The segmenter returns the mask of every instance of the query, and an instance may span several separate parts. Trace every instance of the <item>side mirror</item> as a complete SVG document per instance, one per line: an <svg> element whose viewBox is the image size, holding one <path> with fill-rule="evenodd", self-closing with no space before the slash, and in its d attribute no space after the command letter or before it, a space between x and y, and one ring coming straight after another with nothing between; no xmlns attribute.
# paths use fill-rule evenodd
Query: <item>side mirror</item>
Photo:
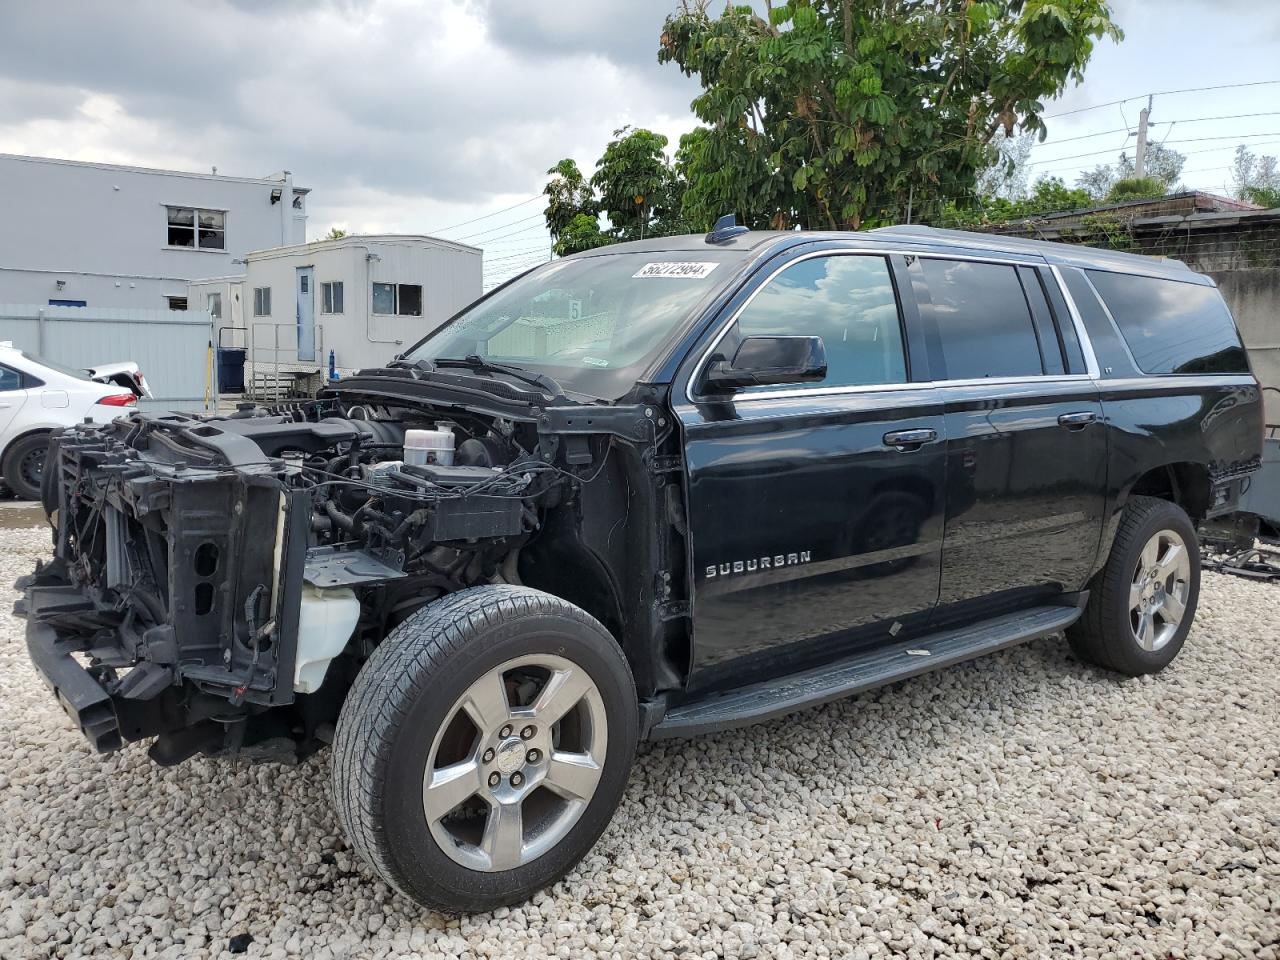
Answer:
<svg viewBox="0 0 1280 960"><path fill-rule="evenodd" d="M704 388L710 392L726 392L752 386L791 384L821 382L827 375L827 359L822 338L815 336L766 336L747 338L741 342L731 362L720 360L709 365L703 379Z"/></svg>

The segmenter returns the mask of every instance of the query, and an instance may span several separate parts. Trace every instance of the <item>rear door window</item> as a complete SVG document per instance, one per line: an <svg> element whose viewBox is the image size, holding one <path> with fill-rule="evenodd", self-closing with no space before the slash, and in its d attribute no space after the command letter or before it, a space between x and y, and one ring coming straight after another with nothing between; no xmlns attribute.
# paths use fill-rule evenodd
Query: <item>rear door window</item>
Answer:
<svg viewBox="0 0 1280 960"><path fill-rule="evenodd" d="M1090 270L1088 276L1118 327L1140 369L1147 374L1184 374L1249 373L1248 361L1238 333L1220 293L1212 286L1166 279Z"/></svg>
<svg viewBox="0 0 1280 960"><path fill-rule="evenodd" d="M23 388L23 377L20 372L5 365L0 365L0 393L16 391Z"/></svg>
<svg viewBox="0 0 1280 960"><path fill-rule="evenodd" d="M1033 317L1014 265L922 257L908 261L922 321L937 328L946 380L959 380L1043 375L1045 370Z"/></svg>

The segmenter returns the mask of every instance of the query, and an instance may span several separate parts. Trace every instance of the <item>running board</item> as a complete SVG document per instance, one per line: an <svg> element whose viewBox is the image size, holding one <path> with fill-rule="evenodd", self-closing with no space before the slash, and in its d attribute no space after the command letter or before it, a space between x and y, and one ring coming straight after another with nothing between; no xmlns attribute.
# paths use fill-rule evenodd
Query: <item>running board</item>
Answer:
<svg viewBox="0 0 1280 960"><path fill-rule="evenodd" d="M990 619L967 627L935 633L879 647L835 663L788 676L713 695L674 707L650 730L651 739L691 736L738 727L774 718L948 666L1063 630L1078 619L1082 610L1074 606L1041 606Z"/></svg>

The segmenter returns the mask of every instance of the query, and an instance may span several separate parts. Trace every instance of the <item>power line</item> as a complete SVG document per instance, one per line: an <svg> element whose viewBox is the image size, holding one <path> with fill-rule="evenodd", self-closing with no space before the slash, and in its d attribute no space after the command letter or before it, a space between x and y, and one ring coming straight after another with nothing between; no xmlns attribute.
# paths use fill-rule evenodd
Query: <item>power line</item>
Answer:
<svg viewBox="0 0 1280 960"><path fill-rule="evenodd" d="M1178 94L1203 92L1227 89L1235 89L1269 85L1280 84L1280 79L1227 84L1173 90L1159 91L1148 94L1143 94L1104 103L1042 116L1045 120L1078 114L1143 99L1149 96L1168 96Z"/></svg>
<svg viewBox="0 0 1280 960"><path fill-rule="evenodd" d="M515 237L537 231L540 231L546 235L546 224L538 223L510 233L495 237L485 241L481 241L482 245L489 242ZM526 241L532 238L526 238Z"/></svg>
<svg viewBox="0 0 1280 960"><path fill-rule="evenodd" d="M1225 140L1241 141L1247 138L1261 136L1280 136L1280 131L1256 132L1255 133L1237 134L1192 138L1184 138L1168 141L1169 144L1177 144ZM1034 166L1045 163L1053 163L1102 155L1113 152L1109 150L1100 150L1062 157L1047 158L1042 160L1028 162L1027 166ZM1228 148L1214 148L1218 149L1230 149Z"/></svg>
<svg viewBox="0 0 1280 960"><path fill-rule="evenodd" d="M510 206L494 212L449 226L436 228L428 231L431 234L441 233L474 223L512 210L529 203L542 199L541 194L526 199Z"/></svg>
<svg viewBox="0 0 1280 960"><path fill-rule="evenodd" d="M484 260L486 270L491 266L518 260L529 259L536 256L545 258L550 250L550 246L543 246L538 248L526 250L509 256Z"/></svg>
<svg viewBox="0 0 1280 960"><path fill-rule="evenodd" d="M513 264L528 261L536 262L541 261L546 261L549 257L552 248L548 246L533 250L527 251L521 254L493 260L486 260L484 264L486 272L495 269L503 269Z"/></svg>
<svg viewBox="0 0 1280 960"><path fill-rule="evenodd" d="M1280 115L1280 111L1266 111L1261 112L1231 115L1201 117L1178 119L1162 122L1171 124L1179 123L1193 123L1213 121L1241 119Z"/></svg>
<svg viewBox="0 0 1280 960"><path fill-rule="evenodd" d="M1230 145L1221 146L1181 152L1182 156L1192 156L1207 153L1219 152L1232 149ZM1049 168L1039 171L1039 173L1051 173L1079 169L1078 165L1070 164L1062 167ZM1245 144L1250 147L1265 147L1280 144L1280 141L1265 141ZM1073 158L1054 158L1053 162L1059 160ZM1098 154L1087 154L1081 156L1093 156ZM1255 134L1275 136L1277 134ZM1238 140L1237 136L1228 139ZM1175 143L1184 141L1171 141Z"/></svg>
<svg viewBox="0 0 1280 960"><path fill-rule="evenodd" d="M460 241L480 239L484 238L491 234L503 231L522 223L526 223L534 220L543 221L543 214L534 214L534 215L505 223L504 224L461 237L455 239Z"/></svg>

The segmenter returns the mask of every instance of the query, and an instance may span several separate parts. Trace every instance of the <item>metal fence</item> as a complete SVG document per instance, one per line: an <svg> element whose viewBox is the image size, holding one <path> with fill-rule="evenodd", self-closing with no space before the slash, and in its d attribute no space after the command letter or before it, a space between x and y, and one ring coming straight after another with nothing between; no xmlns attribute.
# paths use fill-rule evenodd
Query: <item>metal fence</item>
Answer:
<svg viewBox="0 0 1280 960"><path fill-rule="evenodd" d="M31 305L0 305L0 341L11 341L15 347L58 364L79 369L110 362L133 361L139 365L156 399L139 403L145 409L199 411L216 400L215 383L211 382L209 350L212 336L211 316L198 312L120 308L71 307Z"/></svg>

